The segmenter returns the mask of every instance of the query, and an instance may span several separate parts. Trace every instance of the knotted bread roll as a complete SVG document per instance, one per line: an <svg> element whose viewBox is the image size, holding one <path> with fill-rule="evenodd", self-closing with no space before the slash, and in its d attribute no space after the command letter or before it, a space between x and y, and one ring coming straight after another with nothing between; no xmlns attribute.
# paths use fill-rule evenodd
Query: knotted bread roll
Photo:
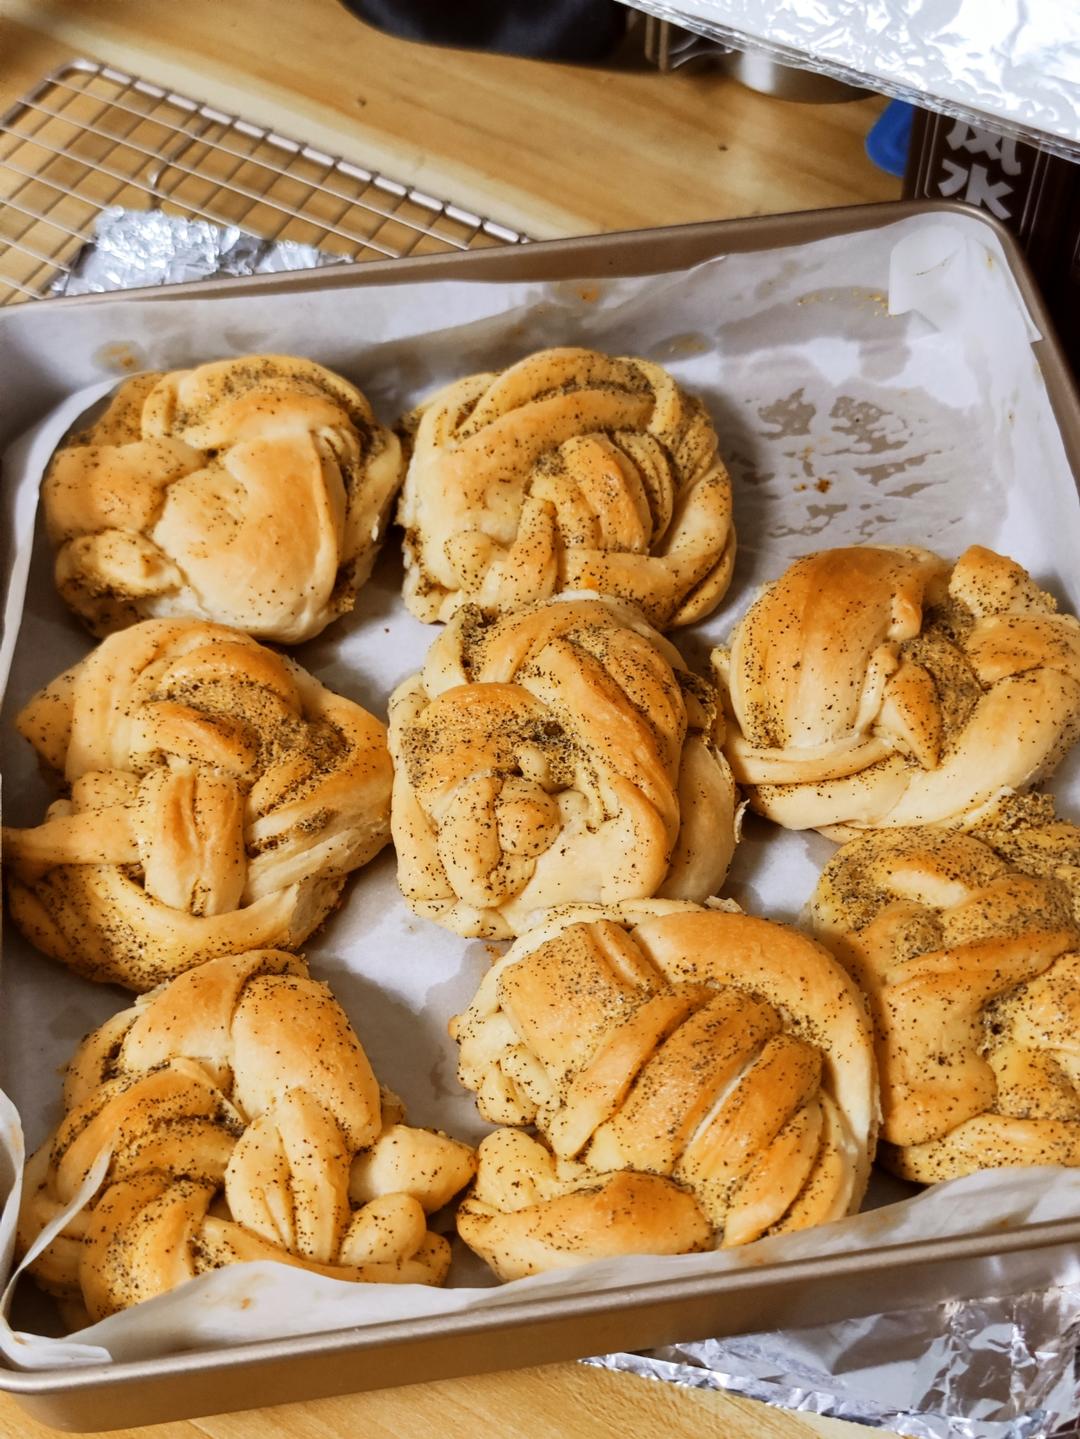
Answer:
<svg viewBox="0 0 1080 1439"><path fill-rule="evenodd" d="M975 836L926 827L871 833L840 847L823 872L811 905L814 928L867 993L874 1021L882 1091L884 1141L878 1157L904 1178L928 1183L999 1165L1080 1164L1080 829L1058 822L986 831L990 844Z"/></svg>
<svg viewBox="0 0 1080 1439"><path fill-rule="evenodd" d="M480 1144L477 1183L459 1210L458 1232L505 1279L626 1251L666 1253L745 1243L764 1235L809 1227L856 1211L866 1189L876 1136L878 1103L872 1040L862 997L839 965L818 945L789 928L743 914L656 901L610 907L568 906L522 937L487 973L469 1009L450 1023L460 1047L459 1079L473 1091L484 1118L503 1125L535 1125L548 1147L516 1130L499 1130Z"/></svg>
<svg viewBox="0 0 1080 1439"><path fill-rule="evenodd" d="M735 551L729 476L717 452L717 437L702 403L684 393L661 366L639 359L614 358L582 348L539 351L499 374L478 374L446 386L406 419L416 433L397 518L405 531L405 603L423 621L447 620L462 603L473 602L488 610L509 611L567 590L587 589L632 600L658 629L691 623L712 611L729 586Z"/></svg>
<svg viewBox="0 0 1080 1439"><path fill-rule="evenodd" d="M586 1165L557 1157L542 1143L519 1129L500 1129L487 1136L479 1146L476 1184L458 1209L458 1233L504 1282L557 1268L570 1268L597 1260L637 1254L666 1255L700 1252L714 1247L713 1227L693 1192L658 1174L634 1171L602 1174Z"/></svg>
<svg viewBox="0 0 1080 1439"><path fill-rule="evenodd" d="M263 638L294 644L311 637L348 608L370 573L402 469L398 438L378 424L364 395L343 379L310 360L274 355L257 355L205 364L191 370L137 376L122 385L101 420L68 441L54 456L42 487L49 536L57 547L56 582L64 599L99 637L147 616L191 616L226 623Z"/></svg>
<svg viewBox="0 0 1080 1439"><path fill-rule="evenodd" d="M165 1292L200 1273L244 1260L270 1259L354 1281L441 1284L451 1261L449 1243L427 1229L426 1215L441 1207L468 1182L476 1167L472 1149L439 1133L405 1126L400 1100L380 1090L358 1038L327 987L309 978L303 958L270 949L215 959L157 989L87 1037L67 1069L62 1123L28 1165L19 1225L19 1247L25 1252L44 1227L74 1200L103 1149L112 1152L101 1186L30 1267L41 1284L67 1301L82 1299L92 1320Z"/></svg>
<svg viewBox="0 0 1080 1439"><path fill-rule="evenodd" d="M501 938L519 933L550 905L577 901L614 901L657 894L700 901L719 888L735 844L735 791L727 765L714 746L715 703L712 687L687 671L678 653L631 608L612 600L566 597L490 621L472 605L460 611L432 646L422 672L398 687L390 701L390 746L395 768L392 822L402 891L413 910L461 934Z"/></svg>
<svg viewBox="0 0 1080 1439"><path fill-rule="evenodd" d="M797 561L756 600L734 631L729 648L713 655L733 719L724 750L754 809L790 829L816 828L834 839L850 838L866 829L931 823L967 827L1005 795L1022 791L1050 773L1080 732L1080 621L1056 612L1056 604L1017 563L981 547L969 548L954 565L921 549L870 547L824 551Z"/></svg>
<svg viewBox="0 0 1080 1439"><path fill-rule="evenodd" d="M69 785L69 797L55 802L39 827L2 831L11 916L33 944L89 978L144 990L212 956L266 946L296 947L317 927L337 901L349 872L370 860L389 839L390 762L384 726L358 705L330 692L295 663L234 630L197 621L150 619L112 636L31 700L16 720L19 730Z"/></svg>

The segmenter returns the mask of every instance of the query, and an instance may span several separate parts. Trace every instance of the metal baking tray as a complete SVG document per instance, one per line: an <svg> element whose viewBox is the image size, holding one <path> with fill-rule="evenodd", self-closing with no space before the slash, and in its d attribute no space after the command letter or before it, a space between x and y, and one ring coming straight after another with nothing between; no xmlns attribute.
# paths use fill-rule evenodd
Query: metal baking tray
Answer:
<svg viewBox="0 0 1080 1439"><path fill-rule="evenodd" d="M952 1299L1025 1292L1050 1283L1080 1280L1080 1219L755 1267L705 1279L640 1283L598 1294L516 1301L485 1312L357 1327L314 1335L74 1369L26 1372L0 1366L0 1389L12 1393L36 1419L59 1428L88 1431L146 1424L635 1348L763 1329L798 1327L899 1308L932 1305ZM1034 345L1074 475L1080 478L1080 402L1038 293L1011 236L994 222L963 206L909 202L615 234L479 252L345 266L308 273L219 281L132 293L160 298L288 291L424 281L439 278L522 281L644 274L687 267L719 255L776 248L871 229L914 215L952 212L989 226L1002 245L1023 298L1043 338ZM112 297L92 296L51 301L48 309L95 303Z"/></svg>

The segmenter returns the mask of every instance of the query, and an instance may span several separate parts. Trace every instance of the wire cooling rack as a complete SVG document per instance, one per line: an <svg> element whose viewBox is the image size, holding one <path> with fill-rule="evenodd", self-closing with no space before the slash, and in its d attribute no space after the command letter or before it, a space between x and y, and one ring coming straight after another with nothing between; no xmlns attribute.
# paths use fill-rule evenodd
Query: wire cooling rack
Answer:
<svg viewBox="0 0 1080 1439"><path fill-rule="evenodd" d="M58 278L69 273L92 234L95 219L107 206L148 209L235 226L266 240L290 240L359 261L522 243L526 238L517 231L289 137L99 63L76 58L45 78L0 120L0 305L46 296Z"/></svg>

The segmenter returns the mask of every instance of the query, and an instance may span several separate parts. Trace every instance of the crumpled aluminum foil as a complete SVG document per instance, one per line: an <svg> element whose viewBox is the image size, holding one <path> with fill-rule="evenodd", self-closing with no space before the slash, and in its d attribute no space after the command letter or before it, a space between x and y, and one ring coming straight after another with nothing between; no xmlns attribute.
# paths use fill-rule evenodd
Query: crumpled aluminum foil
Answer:
<svg viewBox="0 0 1080 1439"><path fill-rule="evenodd" d="M588 1364L696 1387L722 1389L787 1409L831 1416L921 1439L1080 1439L1080 1288L1057 1288L1016 1298L956 1302L934 1309L901 1311L810 1329L755 1334L676 1345L639 1354L617 1353L585 1360ZM269 243L238 229L149 211L128 211L114 206L99 217L94 244L87 246L71 273L56 281L56 293L80 294L209 278L312 268L343 259L293 242Z"/></svg>
<svg viewBox="0 0 1080 1439"><path fill-rule="evenodd" d="M787 64L880 92L1038 146L1069 159L1080 158L1080 6L1073 0L827 0L622 0L626 4L739 50L760 53Z"/></svg>
<svg viewBox="0 0 1080 1439"><path fill-rule="evenodd" d="M699 1388L720 1389L789 1409L887 1429L915 1439L1069 1439L1080 1434L1080 1288L1062 1287L1016 1297L952 1302L934 1309L900 1311L808 1329L754 1334L666 1347L638 1354L618 1353L586 1360L588 1364Z"/></svg>
<svg viewBox="0 0 1080 1439"><path fill-rule="evenodd" d="M347 257L325 253L311 246L291 241L269 242L232 226L222 227L200 219L189 220L157 210L134 211L115 206L104 209L96 222L94 240L84 247L71 271L59 277L51 288L55 294L77 295L230 276L241 276L307 269L344 261Z"/></svg>

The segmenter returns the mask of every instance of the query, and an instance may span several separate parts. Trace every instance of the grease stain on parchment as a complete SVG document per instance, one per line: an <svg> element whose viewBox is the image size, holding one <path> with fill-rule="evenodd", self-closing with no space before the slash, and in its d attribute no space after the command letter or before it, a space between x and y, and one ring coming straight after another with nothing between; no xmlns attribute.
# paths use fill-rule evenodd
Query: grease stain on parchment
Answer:
<svg viewBox="0 0 1080 1439"><path fill-rule="evenodd" d="M688 331L665 338L652 347L653 354L662 361L707 354L712 348L713 343L706 335L699 331Z"/></svg>
<svg viewBox="0 0 1080 1439"><path fill-rule="evenodd" d="M100 346L93 356L94 362L107 373L132 374L151 367L140 347L129 341L113 341Z"/></svg>
<svg viewBox="0 0 1080 1439"><path fill-rule="evenodd" d="M794 391L770 404L758 406L757 413L764 426L772 426L772 429L762 429L762 434L771 441L791 436L808 435L815 412L814 405L805 400L805 387L801 386Z"/></svg>
<svg viewBox="0 0 1080 1439"><path fill-rule="evenodd" d="M797 383L783 382L794 371L772 356L754 363L742 378L748 391L757 395L751 405L740 407L738 441L728 444L721 424L722 449L733 479L741 542L749 549L738 562L740 586L753 585L778 573L785 563L820 547L870 543L925 544L928 534L940 552L955 555L981 535L993 533L1004 510L1004 494L994 479L995 468L983 428L924 389L885 387L860 373L837 383L801 359Z"/></svg>

